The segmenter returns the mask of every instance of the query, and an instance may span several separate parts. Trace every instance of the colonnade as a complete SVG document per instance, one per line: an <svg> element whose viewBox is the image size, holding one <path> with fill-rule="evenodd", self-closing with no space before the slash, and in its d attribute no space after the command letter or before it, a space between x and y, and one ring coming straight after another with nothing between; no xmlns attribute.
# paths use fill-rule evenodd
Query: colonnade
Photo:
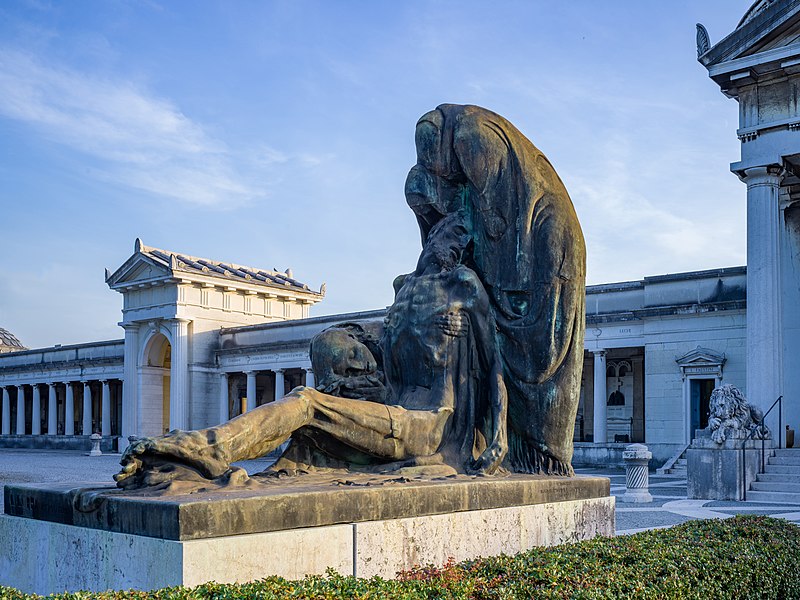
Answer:
<svg viewBox="0 0 800 600"><path fill-rule="evenodd" d="M97 431L106 437L112 435L112 384L122 385L120 380L109 379L51 381L46 383L21 383L13 385L2 385L2 411L0 415L0 434L5 435L89 435ZM12 429L12 412L16 412ZM12 396L14 396L14 411L12 411ZM46 405L42 400L46 396L47 400ZM99 395L96 391L99 386Z"/></svg>
<svg viewBox="0 0 800 600"><path fill-rule="evenodd" d="M621 436L627 436L632 442L643 441L645 434L644 348L639 345L621 348L598 348L588 351L585 356L581 406L576 423L574 441L592 440L596 444L606 444ZM615 376L611 374L616 368L626 367L625 375L632 375L632 389L628 389L623 397L624 404L609 406L610 393L615 391L613 387L609 390L609 379L614 380ZM624 376L617 373L617 392L622 382L619 378ZM584 431L584 424L589 427Z"/></svg>
<svg viewBox="0 0 800 600"><path fill-rule="evenodd" d="M244 375L246 379L246 401L241 408L242 413L257 406L257 375L268 373L274 373L274 386L272 399L278 399L284 396L287 391L286 378L289 370L302 375L300 384L313 388L316 382L311 367L276 367L271 369L238 371L228 371L220 373L220 387L219 418L220 422L224 422L237 415L232 414L230 402L230 380L234 377Z"/></svg>

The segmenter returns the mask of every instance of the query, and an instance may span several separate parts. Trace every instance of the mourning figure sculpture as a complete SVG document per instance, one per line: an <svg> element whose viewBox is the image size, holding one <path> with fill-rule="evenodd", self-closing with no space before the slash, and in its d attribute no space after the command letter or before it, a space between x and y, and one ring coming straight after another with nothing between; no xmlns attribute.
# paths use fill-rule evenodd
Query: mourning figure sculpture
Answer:
<svg viewBox="0 0 800 600"><path fill-rule="evenodd" d="M347 322L319 333L311 342L311 363L317 378L316 388L300 387L274 402L262 405L217 427L137 440L124 453L116 485L128 489L155 487L183 478L220 480L237 473L229 466L235 461L258 457L291 440L271 473L294 473L326 468L389 473L443 474L490 474L500 471L569 475L583 355L585 260L585 244L575 211L564 186L543 154L509 122L491 111L475 106L443 105L421 117L416 128L417 163L406 178L406 198L419 223L423 246L415 272L395 279L395 299L381 327Z"/></svg>

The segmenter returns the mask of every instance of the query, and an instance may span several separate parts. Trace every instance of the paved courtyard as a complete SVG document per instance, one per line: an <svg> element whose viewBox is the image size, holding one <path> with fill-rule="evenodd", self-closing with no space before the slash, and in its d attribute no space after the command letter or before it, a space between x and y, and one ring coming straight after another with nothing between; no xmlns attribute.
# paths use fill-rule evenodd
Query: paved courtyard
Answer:
<svg viewBox="0 0 800 600"><path fill-rule="evenodd" d="M611 493L617 498L616 509L616 534L629 534L648 529L661 528L679 524L692 519L725 518L738 514L755 514L783 518L800 525L800 495L795 504L787 504L729 501L695 500L687 498L687 480L680 476L661 475L650 474L650 492L653 497L653 503L641 504L624 502L620 499L625 493L625 473L623 469L576 469L577 475L596 475L609 477L611 482Z"/></svg>
<svg viewBox="0 0 800 600"><path fill-rule="evenodd" d="M691 519L710 518L725 518L738 514L760 514L783 518L800 525L800 496L795 504L775 504L767 503L697 500L687 499L687 485L684 477L650 475L650 489L654 502L646 504L633 504L619 500L625 492L625 475L623 469L576 469L578 475L596 475L609 477L611 481L611 493L617 497L616 526L617 534L628 534L647 529L672 526ZM37 450L0 449L0 490L7 483L72 482L110 483L112 475L119 470L119 455L109 454L97 457L90 457L81 452ZM252 473L261 471L272 463L268 458L236 463Z"/></svg>

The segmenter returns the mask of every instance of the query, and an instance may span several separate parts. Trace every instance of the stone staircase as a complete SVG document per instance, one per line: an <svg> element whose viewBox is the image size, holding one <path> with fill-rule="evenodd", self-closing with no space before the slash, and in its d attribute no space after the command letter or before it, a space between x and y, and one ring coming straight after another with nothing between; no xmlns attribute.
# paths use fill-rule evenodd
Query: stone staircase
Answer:
<svg viewBox="0 0 800 600"><path fill-rule="evenodd" d="M684 449L678 457L674 459L673 463L665 468L661 468L657 469L657 474L662 475L671 475L678 476L683 478L687 478L687 466L686 449ZM667 464L669 464L669 460Z"/></svg>
<svg viewBox="0 0 800 600"><path fill-rule="evenodd" d="M758 474L755 481L751 482L750 488L746 496L747 501L800 504L800 447L791 449L774 449L774 455L768 457L765 466L765 473Z"/></svg>

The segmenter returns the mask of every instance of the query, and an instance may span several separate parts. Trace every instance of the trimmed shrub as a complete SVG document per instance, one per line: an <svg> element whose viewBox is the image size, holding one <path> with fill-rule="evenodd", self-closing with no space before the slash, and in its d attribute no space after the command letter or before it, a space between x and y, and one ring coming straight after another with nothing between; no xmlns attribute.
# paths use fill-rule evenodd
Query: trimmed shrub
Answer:
<svg viewBox="0 0 800 600"><path fill-rule="evenodd" d="M178 600L201 599L370 599L467 599L543 598L550 599L747 599L756 598L782 600L800 599L800 528L786 521L761 516L740 516L725 520L705 520L691 521L668 529L644 532L626 537L602 538L549 548L537 548L517 555L486 558L456 564L452 561L441 567L420 567L399 573L395 580L359 579L339 575L331 571L325 576L309 576L296 582L272 577L253 583L236 585L210 583L193 588L174 587L151 592L74 593L54 596L62 600L95 598L102 599ZM34 597L0 586L0 600L28 600Z"/></svg>

